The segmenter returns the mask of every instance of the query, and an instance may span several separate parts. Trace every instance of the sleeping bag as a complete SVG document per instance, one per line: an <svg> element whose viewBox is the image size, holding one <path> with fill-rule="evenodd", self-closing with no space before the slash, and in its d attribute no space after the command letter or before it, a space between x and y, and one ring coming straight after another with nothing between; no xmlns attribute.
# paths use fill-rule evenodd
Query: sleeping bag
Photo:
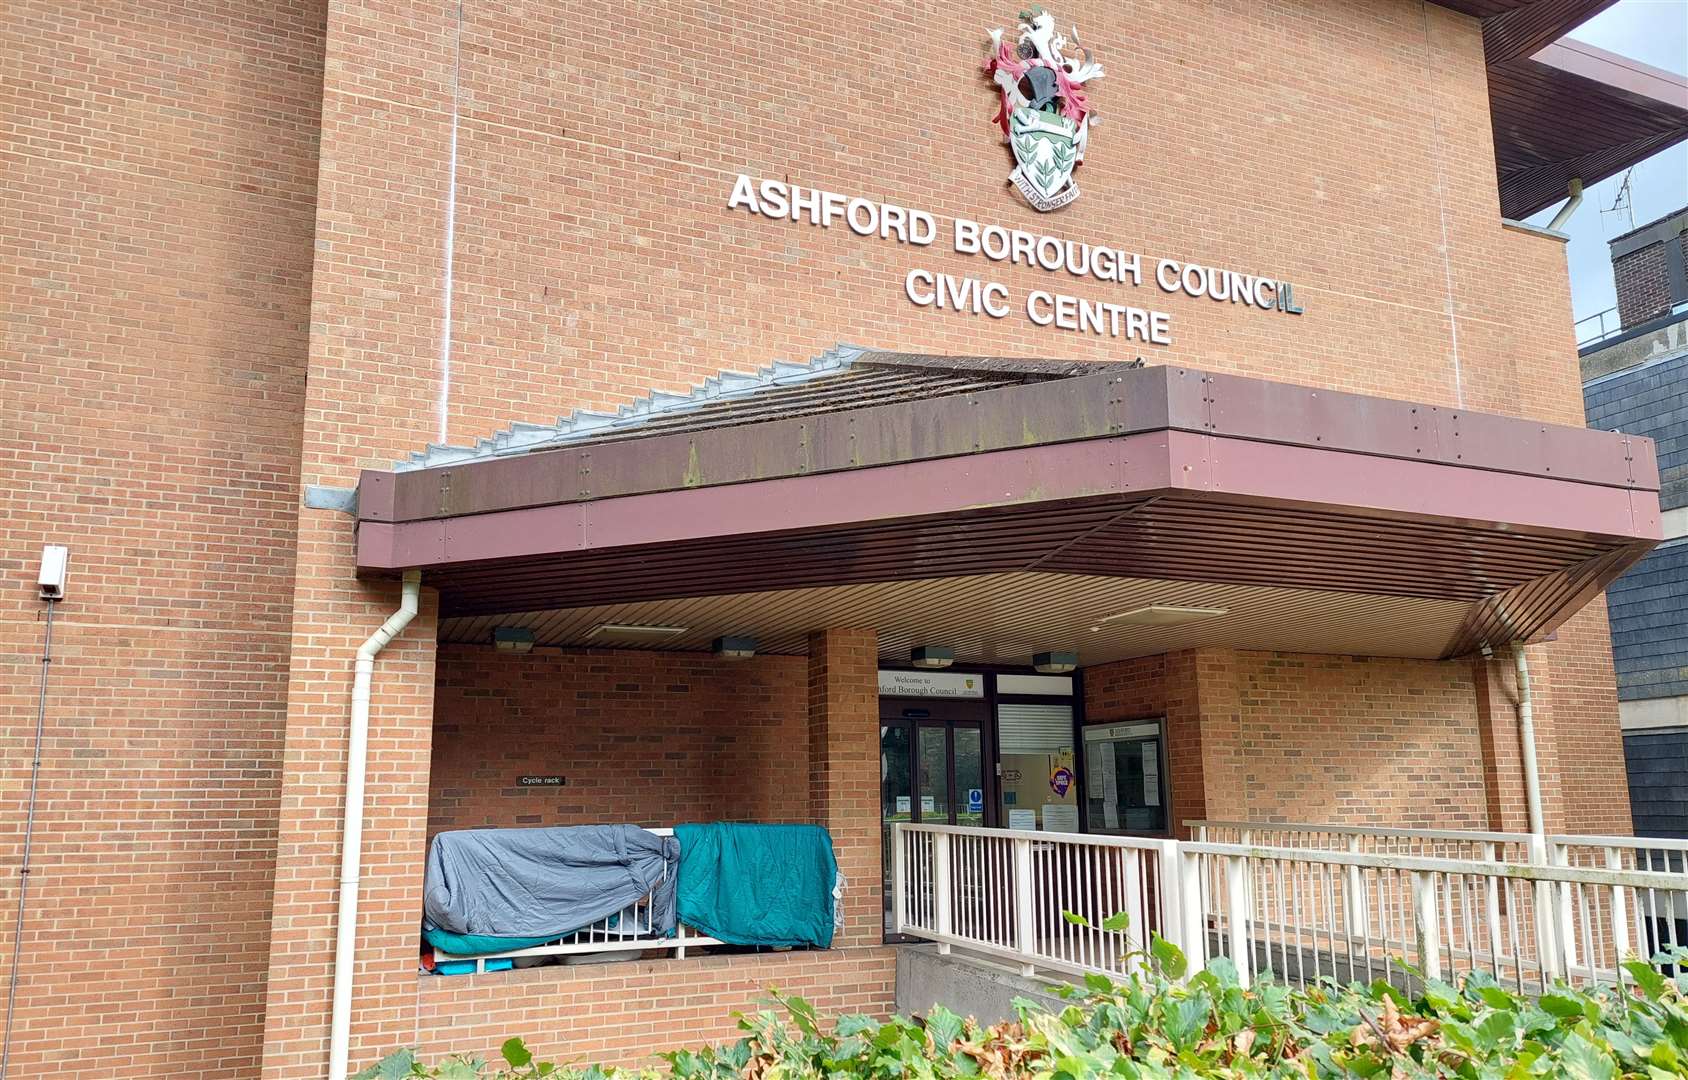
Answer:
<svg viewBox="0 0 1688 1080"><path fill-rule="evenodd" d="M632 825L463 830L439 833L430 844L425 877L423 936L445 951L501 951L553 940L618 913L651 893L651 924L656 935L671 935L675 925L675 893L679 845L673 837L662 837Z"/></svg>
<svg viewBox="0 0 1688 1080"><path fill-rule="evenodd" d="M834 930L834 889L837 882L837 866L829 833L820 826L718 823L676 825L675 833L681 847L677 904L679 920L690 928L729 944L773 946L811 945L829 948Z"/></svg>

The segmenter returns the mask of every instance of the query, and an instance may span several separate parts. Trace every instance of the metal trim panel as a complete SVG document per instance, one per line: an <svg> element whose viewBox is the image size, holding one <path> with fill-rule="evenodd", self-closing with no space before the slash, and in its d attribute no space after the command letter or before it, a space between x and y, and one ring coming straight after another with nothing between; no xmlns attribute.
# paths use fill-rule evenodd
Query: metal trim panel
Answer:
<svg viewBox="0 0 1688 1080"><path fill-rule="evenodd" d="M658 493L713 488L994 453L1013 448L1077 443L1159 430L1209 433L1364 456L1365 460L1435 460L1470 471L1551 476L1616 487L1657 486L1650 440L1572 427L1178 368L1159 367L1099 373L864 408L529 453L395 474L364 472L359 517L364 522L413 522Z"/></svg>

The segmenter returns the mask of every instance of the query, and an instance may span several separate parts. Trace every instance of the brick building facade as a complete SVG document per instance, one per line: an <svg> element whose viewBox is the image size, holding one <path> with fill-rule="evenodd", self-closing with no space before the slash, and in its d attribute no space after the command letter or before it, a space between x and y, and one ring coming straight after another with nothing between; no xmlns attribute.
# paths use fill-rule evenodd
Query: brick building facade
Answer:
<svg viewBox="0 0 1688 1080"><path fill-rule="evenodd" d="M1611 240L1612 266L1620 327L1626 330L1681 312L1688 299L1688 210L1679 210Z"/></svg>
<svg viewBox="0 0 1688 1080"><path fill-rule="evenodd" d="M608 410L855 341L906 353L1172 365L1554 425L1583 424L1562 240L1502 221L1489 87L1501 69L1468 5L1379 0L1280 6L1071 3L1059 11L1109 70L1092 92L1102 114L1071 207L1042 216L1014 197L979 60L987 28L1013 24L1014 8L975 3L900 14L865 5L599 8L575 4L252 3L18 4L0 17L7 73L0 277L5 283L0 624L0 861L21 861L45 614L29 580L44 542L71 547L71 593L58 607L10 1062L17 1075L314 1078L326 1071L352 653L398 604L399 586L362 562L357 521L305 493L347 488L433 444L462 445L583 410ZM881 941L877 669L904 647L889 627L844 617L799 627L798 644L726 670L705 652L565 648L517 658L452 638L438 585L425 581L419 615L379 657L372 717L352 1028L354 1064L393 1046L482 1051L519 1032L550 1054L621 1061L731 1031L729 1015L775 984L833 1012L888 1009L893 951ZM1524 825L1511 667L1504 657L1387 644L1370 615L1375 658L1344 646L1342 611L1329 606L1324 650L1192 638L1085 666L1088 720L1165 715L1174 814L1515 829ZM609 818L652 826L688 819L804 820L828 825L852 888L833 950L420 978L416 929L423 852L434 831L468 825L568 824ZM1300 316L1153 292L1173 321L1170 347L910 304L909 269L968 277L1147 301L1020 267L729 210L741 173L920 208L948 229L959 217L1293 281ZM1550 826L1629 830L1606 612L1595 602L1531 639ZM565 794L511 788L513 775L568 771ZM0 945L15 941L16 879L0 887Z"/></svg>

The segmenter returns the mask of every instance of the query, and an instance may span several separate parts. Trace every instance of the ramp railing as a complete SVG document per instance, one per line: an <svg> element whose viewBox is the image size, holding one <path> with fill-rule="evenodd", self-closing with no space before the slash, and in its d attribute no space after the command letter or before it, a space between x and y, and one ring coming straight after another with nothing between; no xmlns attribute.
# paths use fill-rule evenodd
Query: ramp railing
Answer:
<svg viewBox="0 0 1688 1080"><path fill-rule="evenodd" d="M893 925L890 930L938 942L942 952L956 946L1014 962L1028 972L1041 968L1122 975L1139 965L1151 931L1167 936L1170 923L1178 917L1176 842L1164 840L897 823L892 841Z"/></svg>
<svg viewBox="0 0 1688 1080"><path fill-rule="evenodd" d="M1688 876L1657 861L1656 841L1602 837L1552 837L1552 845L1526 837L1523 861L1500 857L1514 845L1508 834L1477 834L1473 856L1455 858L1346 849L1326 850L1265 844L1141 839L899 823L892 841L895 931L1015 962L1025 971L1128 973L1140 964L1151 931L1175 943L1196 966L1217 955L1229 958L1245 983L1264 972L1293 982L1448 979L1479 970L1522 991L1538 991L1557 982L1622 984L1629 979L1622 962L1682 944L1688 913ZM1688 843L1667 842L1664 852L1682 854Z"/></svg>

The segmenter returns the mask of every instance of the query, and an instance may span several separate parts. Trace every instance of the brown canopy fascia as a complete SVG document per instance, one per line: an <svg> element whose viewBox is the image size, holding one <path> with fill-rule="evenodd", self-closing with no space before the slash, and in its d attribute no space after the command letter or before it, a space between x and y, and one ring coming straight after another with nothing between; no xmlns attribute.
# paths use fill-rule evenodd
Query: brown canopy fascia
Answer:
<svg viewBox="0 0 1688 1080"><path fill-rule="evenodd" d="M1465 601L1471 614L1443 655L1545 635L1649 550L1659 538L1657 471L1650 439L1178 368L1113 369L965 394L525 453L408 472L364 472L359 489L358 568L377 575L417 566L441 593L443 613L460 615L1020 570L1297 587Z"/></svg>
<svg viewBox="0 0 1688 1080"><path fill-rule="evenodd" d="M1488 75L1502 214L1520 220L1566 198L1570 181L1578 179L1586 188L1688 137L1688 79L1570 39L1491 65Z"/></svg>

